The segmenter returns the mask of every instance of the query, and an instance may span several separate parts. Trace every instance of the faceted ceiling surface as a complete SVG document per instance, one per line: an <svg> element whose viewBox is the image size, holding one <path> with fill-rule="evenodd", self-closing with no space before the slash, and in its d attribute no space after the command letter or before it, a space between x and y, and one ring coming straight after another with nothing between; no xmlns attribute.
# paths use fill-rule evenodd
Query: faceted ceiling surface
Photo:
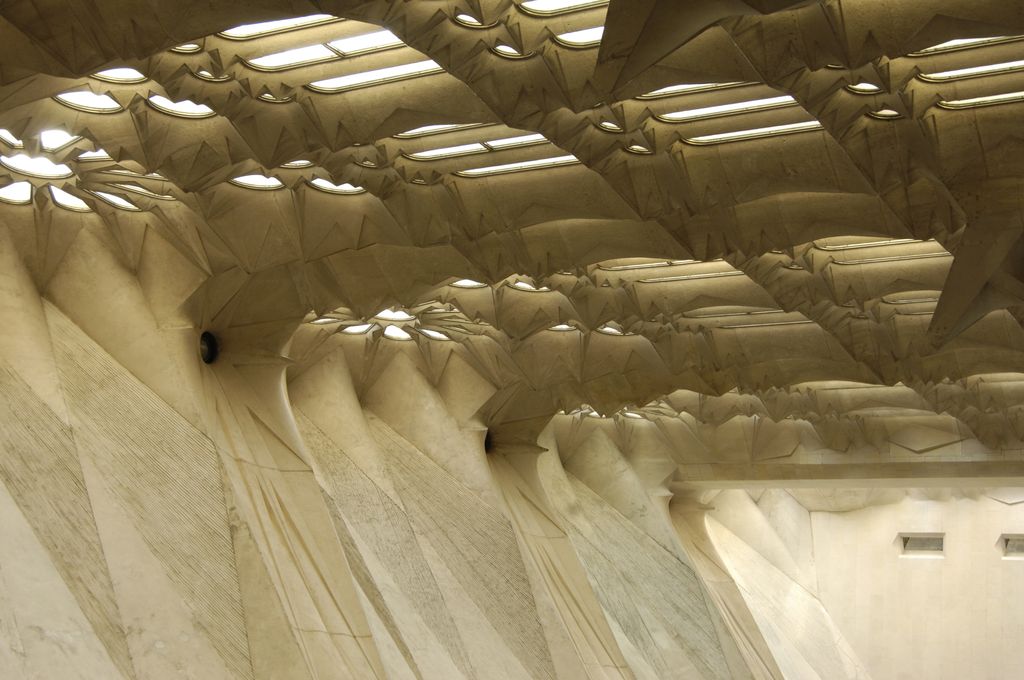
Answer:
<svg viewBox="0 0 1024 680"><path fill-rule="evenodd" d="M867 417L942 417L992 447L1021 447L1024 356L1024 185L1024 4L1005 0L835 1L512 0L445 2L202 2L21 0L0 6L0 216L42 292L83 230L106 232L123 267L183 296L171 318L259 355L287 357L296 372L337 334L365 376L387 343L414 343L433 367L457 351L499 389L480 414L490 424L536 429L558 411L603 413L681 412L718 425L738 414L810 420L829 445L880 438Z"/></svg>

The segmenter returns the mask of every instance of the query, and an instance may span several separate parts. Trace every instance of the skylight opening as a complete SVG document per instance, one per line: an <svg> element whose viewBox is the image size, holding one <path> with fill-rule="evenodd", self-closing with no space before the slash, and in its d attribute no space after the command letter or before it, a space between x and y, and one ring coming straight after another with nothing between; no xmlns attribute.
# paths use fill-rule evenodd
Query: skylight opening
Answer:
<svg viewBox="0 0 1024 680"><path fill-rule="evenodd" d="M858 94L874 94L882 91L882 88L871 83L865 82L861 82L853 84L848 84L845 88L849 91Z"/></svg>
<svg viewBox="0 0 1024 680"><path fill-rule="evenodd" d="M308 160L299 159L297 160L282 164L282 168L294 169L310 167L313 165L313 162Z"/></svg>
<svg viewBox="0 0 1024 680"><path fill-rule="evenodd" d="M140 185L133 183L114 183L110 185L119 188L148 197L149 198L161 200L177 200L171 195L161 194L151 191Z"/></svg>
<svg viewBox="0 0 1024 680"><path fill-rule="evenodd" d="M366 324L360 324L348 326L342 329L342 332L348 334L363 334L377 325L373 323L368 323Z"/></svg>
<svg viewBox="0 0 1024 680"><path fill-rule="evenodd" d="M680 84L667 86L644 94L638 95L635 99L654 99L674 96L676 95L710 91L725 89L754 84L749 82L741 81L734 82L689 84Z"/></svg>
<svg viewBox="0 0 1024 680"><path fill-rule="evenodd" d="M703 261L690 259L683 260L673 260L632 264L614 265L599 265L600 269L608 271L623 271L656 268L671 266L701 263ZM719 261L720 260L708 260L708 262Z"/></svg>
<svg viewBox="0 0 1024 680"><path fill-rule="evenodd" d="M651 149L645 146L637 144L630 144L625 147L625 150L631 153L641 155L648 155L654 153Z"/></svg>
<svg viewBox="0 0 1024 680"><path fill-rule="evenodd" d="M1024 534L1003 534L1000 538L1001 547L1003 552L1004 559L1024 559Z"/></svg>
<svg viewBox="0 0 1024 680"><path fill-rule="evenodd" d="M113 160L111 156L102 149L99 149L94 151L87 151L79 154L76 159L78 161L104 161Z"/></svg>
<svg viewBox="0 0 1024 680"><path fill-rule="evenodd" d="M612 326L606 324L596 328L597 332L609 335L620 336L626 335L621 330Z"/></svg>
<svg viewBox="0 0 1024 680"><path fill-rule="evenodd" d="M977 108L1008 103L1015 103L1024 101L1024 92L1013 92L996 95L985 96L956 100L943 100L936 103L940 108L953 110L962 109Z"/></svg>
<svg viewBox="0 0 1024 680"><path fill-rule="evenodd" d="M392 325L388 325L384 329L383 335L388 338L394 340L411 340L412 336L400 327Z"/></svg>
<svg viewBox="0 0 1024 680"><path fill-rule="evenodd" d="M387 29L332 41L327 44L332 49L346 57L405 46L404 42Z"/></svg>
<svg viewBox="0 0 1024 680"><path fill-rule="evenodd" d="M891 120L901 118L904 116L897 111L888 108L884 108L876 111L869 112L867 115L873 118L884 120Z"/></svg>
<svg viewBox="0 0 1024 680"><path fill-rule="evenodd" d="M743 276L745 272L738 270L728 270L726 271L701 273L695 274L680 275L640 279L638 283L664 283L691 280L722 278L736 276Z"/></svg>
<svg viewBox="0 0 1024 680"><path fill-rule="evenodd" d="M148 79L146 75L133 68L127 67L117 67L100 71L92 74L93 78L104 81L115 83L139 83Z"/></svg>
<svg viewBox="0 0 1024 680"><path fill-rule="evenodd" d="M513 59L519 59L533 56L533 53L524 53L509 45L504 43L497 43L491 50L500 56Z"/></svg>
<svg viewBox="0 0 1024 680"><path fill-rule="evenodd" d="M182 117L198 118L202 118L216 115L212 109L203 104L198 104L189 100L183 100L178 102L174 102L163 96L158 94L151 94L147 100L150 105L161 112Z"/></svg>
<svg viewBox="0 0 1024 680"><path fill-rule="evenodd" d="M22 174L45 179L53 179L71 177L73 173L70 167L64 164L57 164L44 157L31 157L25 154L17 154L12 156L0 156L0 164L9 169Z"/></svg>
<svg viewBox="0 0 1024 680"><path fill-rule="evenodd" d="M522 280L518 280L511 284L511 287L521 290L532 292L549 292L550 288L543 286L537 287L527 281Z"/></svg>
<svg viewBox="0 0 1024 680"><path fill-rule="evenodd" d="M944 251L943 252L921 253L892 256L885 256L868 258L844 260L833 260L831 264L843 266L872 264L938 258L953 257L952 253Z"/></svg>
<svg viewBox="0 0 1024 680"><path fill-rule="evenodd" d="M560 323L555 325L548 328L547 330L562 332L565 331L573 331L578 330L575 325L564 323Z"/></svg>
<svg viewBox="0 0 1024 680"><path fill-rule="evenodd" d="M334 184L326 179L318 178L314 178L307 183L313 187L322 191L329 193L351 195L365 192L365 188L349 184L347 182L340 184Z"/></svg>
<svg viewBox="0 0 1024 680"><path fill-rule="evenodd" d="M443 68L431 59L423 61L383 68L311 82L306 86L313 91L324 93L334 93L434 74L443 72Z"/></svg>
<svg viewBox="0 0 1024 680"><path fill-rule="evenodd" d="M603 120L596 125L601 129L607 132L618 133L622 132L623 128L614 122L613 121Z"/></svg>
<svg viewBox="0 0 1024 680"><path fill-rule="evenodd" d="M955 39L929 47L919 51L908 53L908 57L917 57L972 48L1021 40L1024 36L996 36L992 37Z"/></svg>
<svg viewBox="0 0 1024 680"><path fill-rule="evenodd" d="M431 329L425 328L419 328L418 331L429 338L436 340L446 341L451 339L448 335L442 332Z"/></svg>
<svg viewBox="0 0 1024 680"><path fill-rule="evenodd" d="M460 279L449 284L449 285L454 287L467 289L482 288L488 287L486 283L484 283L469 279Z"/></svg>
<svg viewBox="0 0 1024 680"><path fill-rule="evenodd" d="M196 71L193 71L193 75L204 81L211 82L225 82L232 79L231 74L224 74L217 76L205 69L200 69Z"/></svg>
<svg viewBox="0 0 1024 680"><path fill-rule="evenodd" d="M238 40L244 40L288 31L340 20L328 14L313 14L306 16L240 25L217 34L222 37Z"/></svg>
<svg viewBox="0 0 1024 680"><path fill-rule="evenodd" d="M796 106L796 101L788 95L773 97L680 111L656 115L657 120L675 123L679 122L712 118L746 113L750 112L763 111Z"/></svg>
<svg viewBox="0 0 1024 680"><path fill-rule="evenodd" d="M276 97L268 93L261 93L256 97L260 100L266 102L275 104L279 104L288 103L293 101L293 97L289 96L283 97Z"/></svg>
<svg viewBox="0 0 1024 680"><path fill-rule="evenodd" d="M466 144L440 148L407 154L407 157L414 160L431 160L439 158L454 157L470 154L488 152L487 147L480 143L470 143Z"/></svg>
<svg viewBox="0 0 1024 680"><path fill-rule="evenodd" d="M42 131L39 136L41 145L44 150L48 152L54 152L76 141L81 139L81 136L71 134L63 130L55 129Z"/></svg>
<svg viewBox="0 0 1024 680"><path fill-rule="evenodd" d="M202 46L197 43L184 43L177 46L170 48L171 52L187 54L196 53L202 50Z"/></svg>
<svg viewBox="0 0 1024 680"><path fill-rule="evenodd" d="M446 132L485 126L491 124L485 123L468 123L466 124L438 124L422 126L400 133L395 134L394 137L399 138L413 138L443 133Z"/></svg>
<svg viewBox="0 0 1024 680"><path fill-rule="evenodd" d="M459 176L468 177L477 177L556 167L577 164L581 162L573 155L564 155L555 157L491 166L461 170L454 173Z"/></svg>
<svg viewBox="0 0 1024 680"><path fill-rule="evenodd" d="M31 202L32 192L32 186L30 182L24 181L21 181L12 183L0 188L0 201L13 204L26 204Z"/></svg>
<svg viewBox="0 0 1024 680"><path fill-rule="evenodd" d="M92 209L81 199L51 184L49 188L53 201L62 208L78 212L92 212Z"/></svg>
<svg viewBox="0 0 1024 680"><path fill-rule="evenodd" d="M907 244L912 243L925 243L922 240L909 238L900 238L896 239L875 240L866 242L839 244L832 245L822 241L814 241L813 246L817 249L828 251L842 251L869 248L882 247Z"/></svg>
<svg viewBox="0 0 1024 680"><path fill-rule="evenodd" d="M68 107L80 111L91 113L112 113L121 111L122 107L118 102L108 95L104 94L96 94L90 91L77 91L57 94L53 99Z"/></svg>
<svg viewBox="0 0 1024 680"><path fill-rule="evenodd" d="M787 326L815 324L813 320L804 319L800 320L782 321L756 323L734 324L722 324L717 328L726 329L762 328L766 327Z"/></svg>
<svg viewBox="0 0 1024 680"><path fill-rule="evenodd" d="M518 8L526 13L541 16L547 16L573 12L606 6L609 0L525 0L518 3Z"/></svg>
<svg viewBox="0 0 1024 680"><path fill-rule="evenodd" d="M96 190L92 190L88 192L94 195L106 202L120 209L137 212L141 210L140 208L129 201L118 195Z"/></svg>
<svg viewBox="0 0 1024 680"><path fill-rule="evenodd" d="M412 321L416 319L416 317L402 310L388 309L384 309L377 313L374 318L390 321Z"/></svg>
<svg viewBox="0 0 1024 680"><path fill-rule="evenodd" d="M945 82L1004 73L1018 72L1024 70L1024 60L1011 61L932 73L920 73L917 77L926 82Z"/></svg>
<svg viewBox="0 0 1024 680"><path fill-rule="evenodd" d="M248 66L259 70L270 71L278 71L321 62L334 60L339 58L339 54L324 44L315 44L249 59L243 61Z"/></svg>
<svg viewBox="0 0 1024 680"><path fill-rule="evenodd" d="M408 158L415 160L430 160L508 149L547 143L547 139L542 134L528 134L518 136L476 143L470 143L406 154Z"/></svg>
<svg viewBox="0 0 1024 680"><path fill-rule="evenodd" d="M229 183L249 189L266 190L276 190L285 186L278 178L254 174L232 178Z"/></svg>
<svg viewBox="0 0 1024 680"><path fill-rule="evenodd" d="M19 149L24 147L23 141L15 137L9 130L0 128L0 141L2 141L9 146L13 148Z"/></svg>
<svg viewBox="0 0 1024 680"><path fill-rule="evenodd" d="M580 48L587 48L599 45L603 36L604 26L599 26L560 34L553 36L556 43L569 47Z"/></svg>
<svg viewBox="0 0 1024 680"><path fill-rule="evenodd" d="M683 139L684 142L694 145L707 145L779 136L815 130L822 130L822 125L817 120L796 123L772 126L739 131L707 135Z"/></svg>

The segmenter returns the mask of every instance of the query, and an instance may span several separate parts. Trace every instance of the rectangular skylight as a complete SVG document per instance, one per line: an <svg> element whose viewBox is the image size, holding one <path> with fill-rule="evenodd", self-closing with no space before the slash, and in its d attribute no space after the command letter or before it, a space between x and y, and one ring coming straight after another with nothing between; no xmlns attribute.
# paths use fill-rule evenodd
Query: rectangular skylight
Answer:
<svg viewBox="0 0 1024 680"><path fill-rule="evenodd" d="M660 98L684 94L708 91L728 88L752 84L747 82L739 81L731 81L733 82L713 83L681 84L671 85L643 94L637 96L637 99L651 99Z"/></svg>
<svg viewBox="0 0 1024 680"><path fill-rule="evenodd" d="M556 35L554 40L561 44L573 47L586 47L595 46L600 43L604 29L603 25L596 27L574 31Z"/></svg>
<svg viewBox="0 0 1024 680"><path fill-rule="evenodd" d="M519 7L526 12L530 14L546 15L570 12L607 5L608 0L525 0L519 3Z"/></svg>
<svg viewBox="0 0 1024 680"><path fill-rule="evenodd" d="M699 136L683 139L684 142L696 145L707 145L760 138L769 137L822 129L821 124L816 120L796 123L780 125L723 133Z"/></svg>
<svg viewBox="0 0 1024 680"><path fill-rule="evenodd" d="M738 114L742 113L775 109L796 105L795 99L788 95L773 97L699 108L662 114L656 117L661 120L667 122L678 122Z"/></svg>
<svg viewBox="0 0 1024 680"><path fill-rule="evenodd" d="M301 65L314 63L338 58L339 55L324 44L317 44L292 49L247 60L248 65L262 69L275 70L291 68Z"/></svg>
<svg viewBox="0 0 1024 680"><path fill-rule="evenodd" d="M530 170L576 164L580 162L574 155L565 155L561 156L485 167L456 171L456 175L468 177L476 177L508 173L526 170Z"/></svg>
<svg viewBox="0 0 1024 680"><path fill-rule="evenodd" d="M1024 60L1016 60L1014 61L1006 62L965 68L933 73L921 73L917 77L927 82L941 82L978 77L1024 70Z"/></svg>
<svg viewBox="0 0 1024 680"><path fill-rule="evenodd" d="M336 18L328 14L313 14L313 15L241 25L226 30L220 33L221 36L236 39L246 39L326 22Z"/></svg>
<svg viewBox="0 0 1024 680"><path fill-rule="evenodd" d="M315 81L306 86L315 91L327 93L337 92L374 85L443 72L442 66L431 60L417 62L384 68Z"/></svg>
<svg viewBox="0 0 1024 680"><path fill-rule="evenodd" d="M958 100L943 100L936 103L940 108L951 109L958 109L975 108L1006 103L1020 102L1024 100L1024 92L1013 92L996 95L984 96Z"/></svg>
<svg viewBox="0 0 1024 680"><path fill-rule="evenodd" d="M345 56L405 45L402 41L389 30L382 30L374 32L336 40L329 42L329 47L340 52Z"/></svg>
<svg viewBox="0 0 1024 680"><path fill-rule="evenodd" d="M1000 537L1004 555L1004 557L1014 559L1024 559L1024 534L1005 534Z"/></svg>

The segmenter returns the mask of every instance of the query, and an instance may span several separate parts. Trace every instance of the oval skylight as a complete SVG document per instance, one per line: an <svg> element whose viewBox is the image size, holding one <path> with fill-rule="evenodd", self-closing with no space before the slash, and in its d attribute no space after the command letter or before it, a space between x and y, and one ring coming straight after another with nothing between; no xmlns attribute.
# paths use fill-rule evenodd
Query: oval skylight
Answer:
<svg viewBox="0 0 1024 680"><path fill-rule="evenodd" d="M564 323L560 323L555 325L548 328L548 330L555 331L569 331L578 330L574 325Z"/></svg>
<svg viewBox="0 0 1024 680"><path fill-rule="evenodd" d="M411 335L400 327L392 325L387 325L384 330L384 336L393 340L411 340Z"/></svg>
<svg viewBox="0 0 1024 680"><path fill-rule="evenodd" d="M596 26L598 27L589 28L556 35L554 39L558 43L565 46L581 48L586 47L591 47L599 45L603 36L604 26Z"/></svg>
<svg viewBox="0 0 1024 680"><path fill-rule="evenodd" d="M449 284L455 287L468 289L477 288L487 287L487 284L473 280L469 279L460 279Z"/></svg>
<svg viewBox="0 0 1024 680"><path fill-rule="evenodd" d="M338 318L326 316L317 318L309 322L310 323L316 325L327 325L337 323L339 323L343 320Z"/></svg>
<svg viewBox="0 0 1024 680"><path fill-rule="evenodd" d="M596 329L599 332L606 334L620 336L625 335L622 331L612 326L608 325L603 325Z"/></svg>
<svg viewBox="0 0 1024 680"><path fill-rule="evenodd" d="M1016 61L1005 62L932 73L921 73L916 77L927 82L942 82L972 78L1003 73L1017 72L1024 70L1024 60L1014 60Z"/></svg>
<svg viewBox="0 0 1024 680"><path fill-rule="evenodd" d="M156 193L140 185L133 183L113 183L112 186L136 193L150 198L162 200L175 200L174 196Z"/></svg>
<svg viewBox="0 0 1024 680"><path fill-rule="evenodd" d="M147 76L135 69L128 67L117 67L100 71L92 74L92 77L104 81L118 83L138 83L147 80Z"/></svg>
<svg viewBox="0 0 1024 680"><path fill-rule="evenodd" d="M375 326L377 324L370 323L365 324L360 324L348 326L342 329L342 332L348 334L361 334L365 333Z"/></svg>
<svg viewBox="0 0 1024 680"><path fill-rule="evenodd" d="M197 43L184 43L169 49L169 51L179 53L189 54L199 52L203 47Z"/></svg>
<svg viewBox="0 0 1024 680"><path fill-rule="evenodd" d="M516 59L521 58L525 58L533 54L525 54L521 52L513 47L503 43L497 43L492 49L492 51L503 57Z"/></svg>
<svg viewBox="0 0 1024 680"><path fill-rule="evenodd" d="M220 36L238 40L242 40L296 29L337 20L330 14L314 14L305 16L240 25L221 32Z"/></svg>
<svg viewBox="0 0 1024 680"><path fill-rule="evenodd" d="M872 94L880 92L881 88L871 83L865 82L859 82L861 83L850 84L846 86L846 89L857 94Z"/></svg>
<svg viewBox="0 0 1024 680"><path fill-rule="evenodd" d="M385 309L376 314L375 318L391 321L413 321L416 317L402 310Z"/></svg>
<svg viewBox="0 0 1024 680"><path fill-rule="evenodd" d="M212 116L216 113L210 108L203 104L198 104L189 100L183 100L178 102L174 102L163 96L158 94L151 94L147 101L156 109L167 114L185 117L200 118Z"/></svg>
<svg viewBox="0 0 1024 680"><path fill-rule="evenodd" d="M101 149L83 152L78 155L76 160L81 161L110 160L113 158L108 153Z"/></svg>
<svg viewBox="0 0 1024 680"><path fill-rule="evenodd" d="M9 169L23 174L41 178L63 178L70 177L73 173L69 166L55 163L44 157L31 157L25 154L18 154L11 156L0 156L0 162Z"/></svg>
<svg viewBox="0 0 1024 680"><path fill-rule="evenodd" d="M283 188L285 184L276 178L254 174L231 178L230 183L243 187L251 189L266 190L271 190Z"/></svg>
<svg viewBox="0 0 1024 680"><path fill-rule="evenodd" d="M547 292L551 289L543 286L537 287L526 281L522 280L518 280L511 284L514 288L521 290L533 292Z"/></svg>
<svg viewBox="0 0 1024 680"><path fill-rule="evenodd" d="M613 132L617 133L623 131L623 128L617 124L611 121L603 120L598 123L598 127L603 130L609 132Z"/></svg>
<svg viewBox="0 0 1024 680"><path fill-rule="evenodd" d="M78 212L90 212L93 210L83 200L53 185L49 185L49 189L54 202L61 207Z"/></svg>
<svg viewBox="0 0 1024 680"><path fill-rule="evenodd" d="M960 109L975 108L1000 104L1020 102L1024 101L1024 92L1012 92L1002 94L986 96L955 100L943 100L936 103L940 108L951 109Z"/></svg>
<svg viewBox="0 0 1024 680"><path fill-rule="evenodd" d="M314 162L307 160L301 160L297 160L282 164L281 168L287 168L291 169L304 168L312 166Z"/></svg>
<svg viewBox="0 0 1024 680"><path fill-rule="evenodd" d="M338 194L356 194L364 192L364 188L347 183L338 184L334 184L325 179L319 178L314 178L307 183L322 191Z"/></svg>
<svg viewBox="0 0 1024 680"><path fill-rule="evenodd" d="M108 95L104 94L98 94L88 91L77 91L57 94L54 98L61 104L80 111L94 113L112 113L121 111L122 107L118 102Z"/></svg>
<svg viewBox="0 0 1024 680"><path fill-rule="evenodd" d="M54 129L52 130L45 130L41 132L39 136L41 145L44 150L50 152L56 151L82 138L80 136L72 135L64 130Z"/></svg>
<svg viewBox="0 0 1024 680"><path fill-rule="evenodd" d="M21 204L26 204L31 201L32 193L32 184L26 181L19 181L0 188L0 200L8 203Z"/></svg>
<svg viewBox="0 0 1024 680"><path fill-rule="evenodd" d="M465 26L475 28L480 28L484 26L481 21L470 15L463 13L459 13L454 16L455 21Z"/></svg>
<svg viewBox="0 0 1024 680"><path fill-rule="evenodd" d="M9 130L0 128L0 139L6 144L14 148L23 148L24 145L22 141L13 135Z"/></svg>
<svg viewBox="0 0 1024 680"><path fill-rule="evenodd" d="M93 190L89 192L117 208L129 211L140 211L140 208L124 198L118 195L96 190Z"/></svg>
<svg viewBox="0 0 1024 680"><path fill-rule="evenodd" d="M434 330L426 328L419 328L419 332L434 340L450 340L450 338L444 333Z"/></svg>
<svg viewBox="0 0 1024 680"><path fill-rule="evenodd" d="M439 73L443 72L443 68L431 59L417 62L388 67L311 82L306 86L311 90L324 93L333 93L407 79Z"/></svg>
<svg viewBox="0 0 1024 680"><path fill-rule="evenodd" d="M647 147L637 144L631 144L625 147L628 152L636 154L645 155L651 154L654 152Z"/></svg>
<svg viewBox="0 0 1024 680"><path fill-rule="evenodd" d="M644 94L638 95L636 99L653 99L693 93L725 89L751 84L751 83L740 81L730 81L732 82L712 83L680 84L667 86Z"/></svg>

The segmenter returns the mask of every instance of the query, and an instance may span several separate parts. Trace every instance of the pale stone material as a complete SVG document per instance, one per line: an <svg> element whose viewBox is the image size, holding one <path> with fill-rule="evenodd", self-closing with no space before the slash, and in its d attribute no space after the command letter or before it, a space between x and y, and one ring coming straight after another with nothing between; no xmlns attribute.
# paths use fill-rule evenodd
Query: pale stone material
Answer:
<svg viewBox="0 0 1024 680"><path fill-rule="evenodd" d="M1014 551L1024 533L1024 301L1020 72L1024 18L1020 2L949 0L880 1L474 0L467 2L140 0L21 0L0 6L0 680L1004 680L1024 668L1024 559Z"/></svg>

